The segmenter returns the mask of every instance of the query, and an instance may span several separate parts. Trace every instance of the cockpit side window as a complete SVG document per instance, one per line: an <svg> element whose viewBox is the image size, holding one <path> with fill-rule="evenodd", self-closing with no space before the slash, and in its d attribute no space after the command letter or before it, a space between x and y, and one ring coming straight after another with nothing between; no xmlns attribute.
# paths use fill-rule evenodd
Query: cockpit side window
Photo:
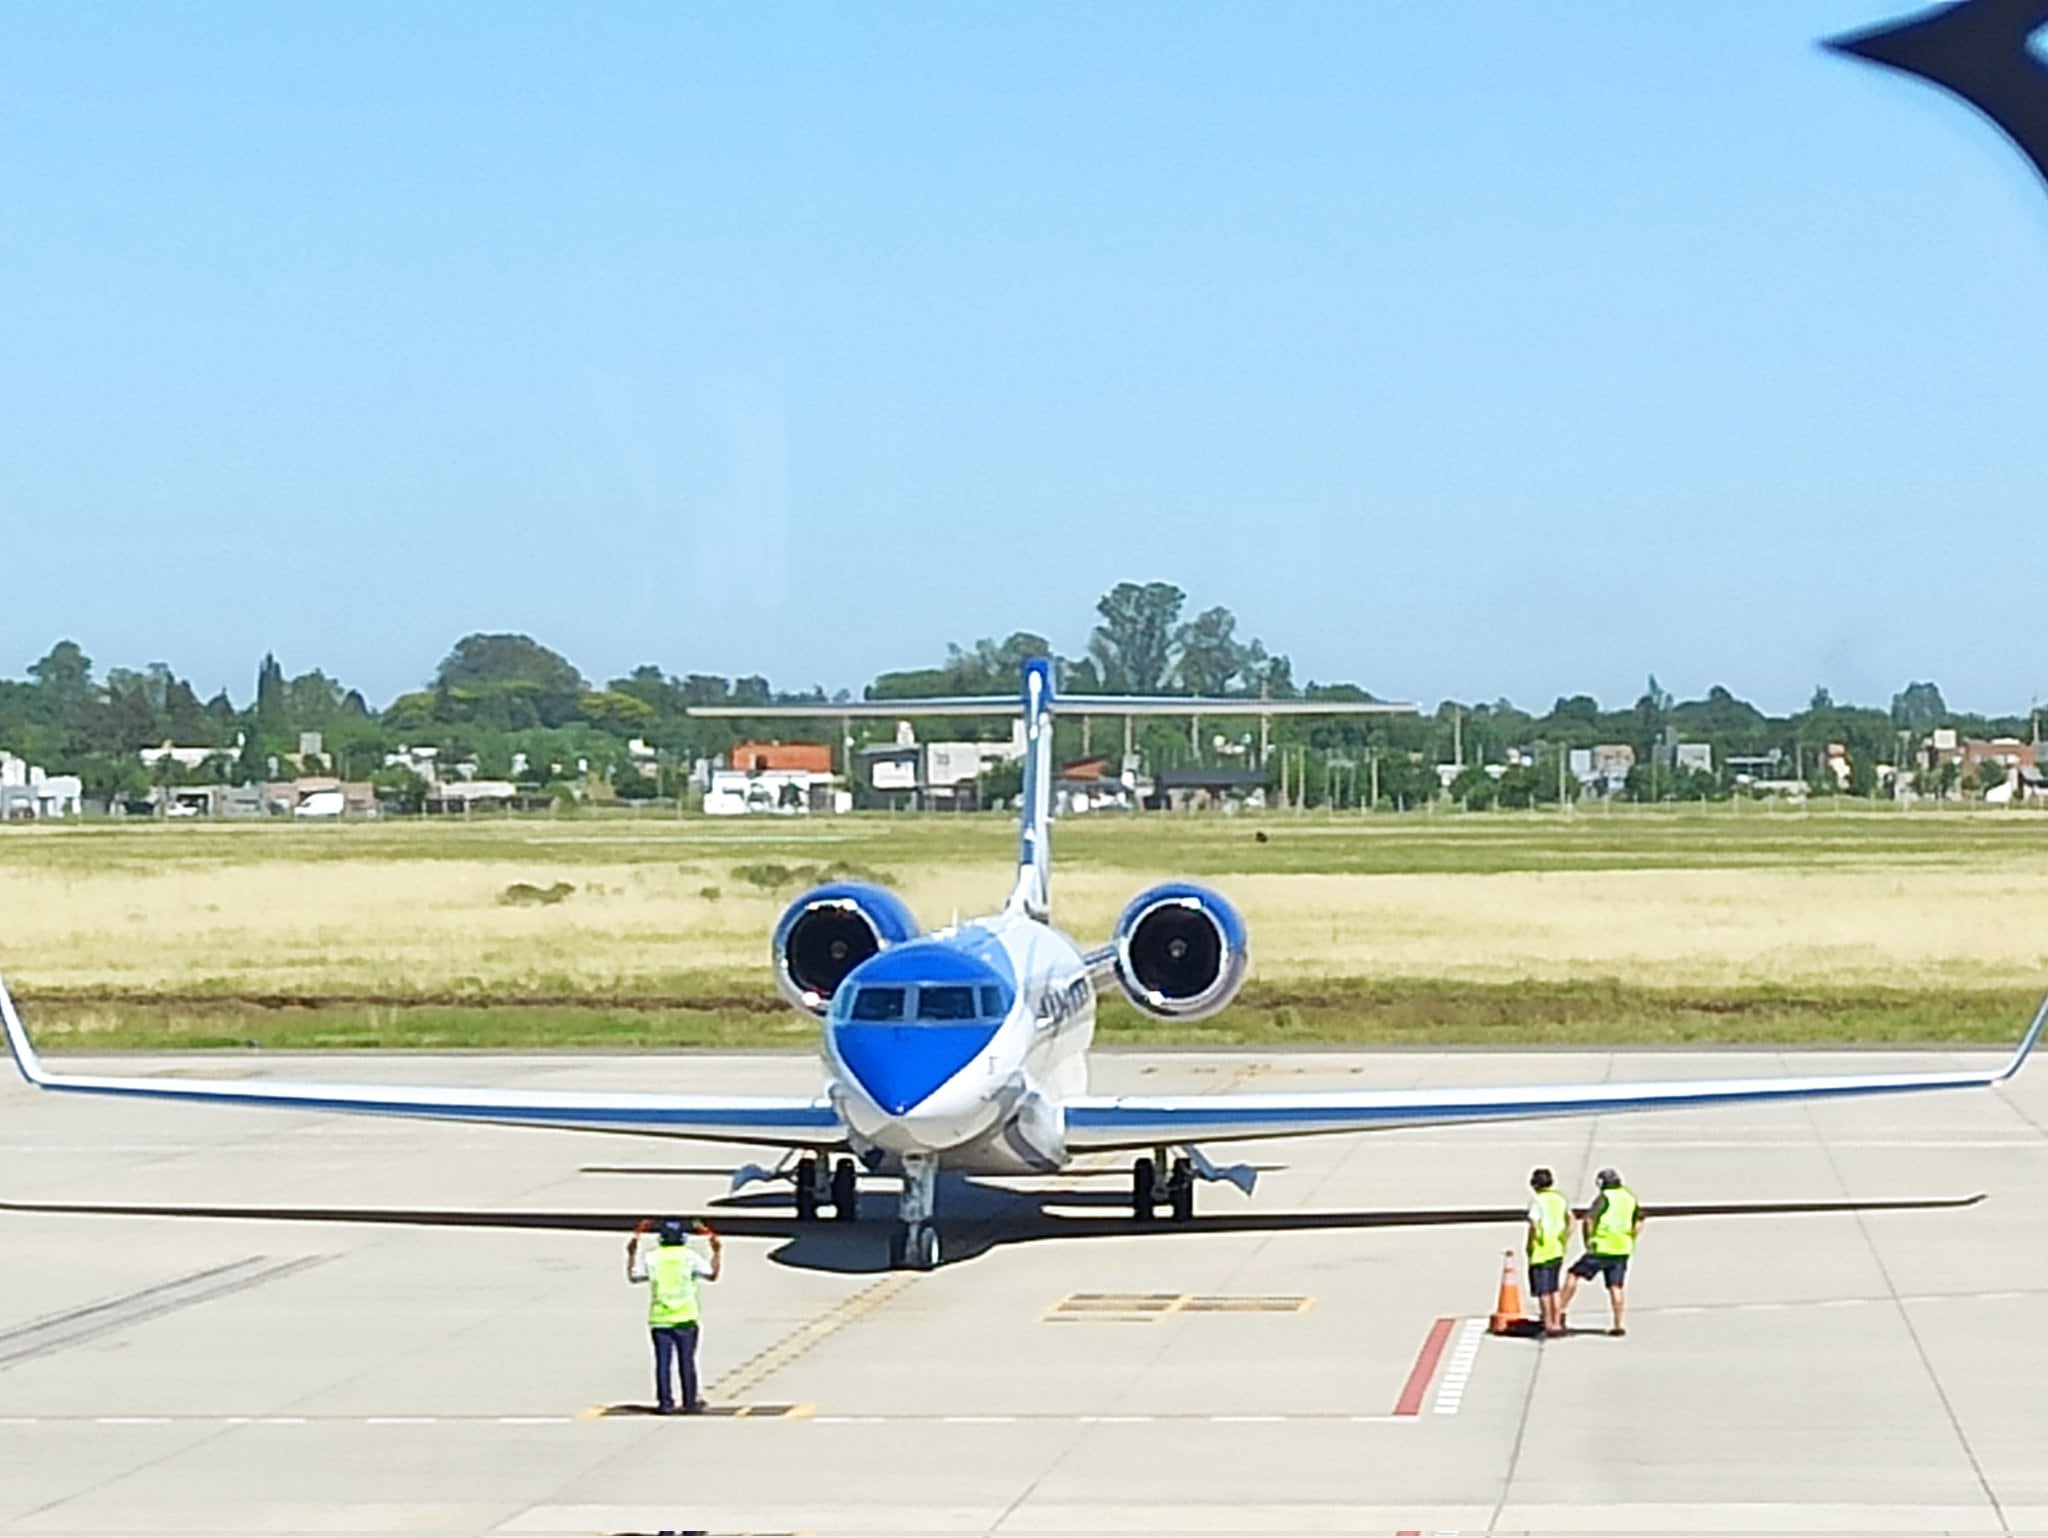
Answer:
<svg viewBox="0 0 2048 1538"><path fill-rule="evenodd" d="M1002 989L993 985L983 985L980 990L982 1012L985 1017L992 1019L1000 1018L1006 1013L1002 998Z"/></svg>
<svg viewBox="0 0 2048 1538"><path fill-rule="evenodd" d="M926 984L919 987L918 1020L937 1022L970 1021L977 1018L976 989L969 985L940 985Z"/></svg>
<svg viewBox="0 0 2048 1538"><path fill-rule="evenodd" d="M871 1022L901 1021L905 1016L906 990L901 987L868 986L858 989L853 1000L849 1018L856 1021Z"/></svg>

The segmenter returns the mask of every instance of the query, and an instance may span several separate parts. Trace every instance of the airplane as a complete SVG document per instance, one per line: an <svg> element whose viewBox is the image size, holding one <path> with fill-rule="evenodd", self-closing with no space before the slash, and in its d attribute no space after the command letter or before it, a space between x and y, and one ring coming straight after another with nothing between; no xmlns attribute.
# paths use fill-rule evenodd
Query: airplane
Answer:
<svg viewBox="0 0 2048 1538"><path fill-rule="evenodd" d="M1101 946L1086 951L1051 922L1052 728L1060 708L1049 661L1024 663L1019 696L726 709L716 713L750 716L1023 716L1025 750L1015 885L995 914L926 931L898 895L871 883L833 882L795 898L772 931L775 984L792 1006L820 1020L825 1085L818 1096L742 1096L131 1078L55 1073L43 1066L3 984L0 1021L24 1078L43 1091L687 1138L783 1150L784 1169L741 1168L733 1186L780 1177L792 1181L798 1221L855 1219L864 1175L900 1181L890 1265L930 1271L943 1259L937 1211L938 1174L1048 1175L1087 1155L1131 1153L1131 1216L1192 1222L1196 1182L1227 1181L1251 1196L1256 1173L1250 1166L1217 1167L1202 1150L1220 1143L1439 1125L1837 1099L1998 1086L2019 1071L2048 1022L2046 998L2008 1061L1996 1070L1447 1089L1113 1096L1090 1093L1087 1066L1098 995L1114 987L1149 1017L1191 1022L1217 1013L1237 995L1248 966L1248 927L1224 895L1188 881L1169 881L1134 896ZM1076 696L1067 709L1101 715L1159 716L1398 712L1413 708L1383 703Z"/></svg>

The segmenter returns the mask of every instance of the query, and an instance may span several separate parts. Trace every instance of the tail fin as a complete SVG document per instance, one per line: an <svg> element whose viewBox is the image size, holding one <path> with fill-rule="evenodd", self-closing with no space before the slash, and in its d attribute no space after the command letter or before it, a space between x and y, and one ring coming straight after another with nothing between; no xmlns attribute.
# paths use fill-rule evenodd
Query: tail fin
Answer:
<svg viewBox="0 0 2048 1538"><path fill-rule="evenodd" d="M1023 664L1021 696L1025 741L1018 879L1005 907L1042 921L1049 916L1050 845L1054 688L1052 663L1041 657Z"/></svg>

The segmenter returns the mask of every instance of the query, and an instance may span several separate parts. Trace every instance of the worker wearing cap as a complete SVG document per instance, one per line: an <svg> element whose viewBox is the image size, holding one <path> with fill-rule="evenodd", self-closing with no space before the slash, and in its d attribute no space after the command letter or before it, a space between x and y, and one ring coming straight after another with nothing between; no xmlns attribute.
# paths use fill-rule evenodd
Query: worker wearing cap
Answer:
<svg viewBox="0 0 2048 1538"><path fill-rule="evenodd" d="M1573 1265L1564 1283L1559 1316L1568 1309L1580 1282L1601 1275L1608 1290L1612 1319L1610 1336L1625 1336L1625 1278L1644 1218L1642 1207L1616 1170L1607 1167L1597 1173L1599 1194L1587 1211L1583 1223L1585 1251Z"/></svg>
<svg viewBox="0 0 2048 1538"><path fill-rule="evenodd" d="M699 1393L696 1360L699 1329L698 1281L717 1281L722 1267L722 1240L703 1223L670 1217L658 1224L658 1245L650 1256L640 1254L641 1239L655 1224L643 1221L629 1239L626 1254L628 1281L649 1286L649 1325L655 1357L655 1383L658 1414L675 1414L679 1404L672 1391L672 1365L679 1363L682 1393L680 1408L685 1413L700 1413L705 1407ZM707 1234L712 1257L707 1262L688 1248L685 1240L691 1231Z"/></svg>
<svg viewBox="0 0 2048 1538"><path fill-rule="evenodd" d="M1538 1301L1544 1335L1554 1336L1563 1334L1563 1317L1558 1296L1560 1276L1572 1214L1564 1197L1556 1190L1552 1171L1544 1166L1533 1170L1529 1182L1535 1194L1527 1213L1526 1251L1531 1293Z"/></svg>

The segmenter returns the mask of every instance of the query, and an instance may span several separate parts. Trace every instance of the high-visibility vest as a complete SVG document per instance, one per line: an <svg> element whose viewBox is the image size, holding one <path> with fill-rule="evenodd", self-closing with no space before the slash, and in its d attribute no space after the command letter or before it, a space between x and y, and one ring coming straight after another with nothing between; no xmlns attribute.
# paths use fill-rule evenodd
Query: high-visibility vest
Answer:
<svg viewBox="0 0 2048 1538"><path fill-rule="evenodd" d="M697 1322L699 1318L698 1285L693 1254L683 1245L665 1245L658 1247L648 1261L649 1304L648 1323L654 1327L673 1327Z"/></svg>
<svg viewBox="0 0 2048 1538"><path fill-rule="evenodd" d="M1618 1185L1604 1189L1600 1198L1604 1205L1587 1241L1588 1252L1601 1257L1616 1258L1630 1256L1635 1246L1634 1226L1639 1209L1639 1202L1627 1188Z"/></svg>
<svg viewBox="0 0 2048 1538"><path fill-rule="evenodd" d="M1563 1258L1570 1221L1570 1210L1562 1194L1552 1188L1537 1191L1535 1198L1538 1215L1534 1232L1528 1242L1527 1258L1531 1264L1543 1264Z"/></svg>

